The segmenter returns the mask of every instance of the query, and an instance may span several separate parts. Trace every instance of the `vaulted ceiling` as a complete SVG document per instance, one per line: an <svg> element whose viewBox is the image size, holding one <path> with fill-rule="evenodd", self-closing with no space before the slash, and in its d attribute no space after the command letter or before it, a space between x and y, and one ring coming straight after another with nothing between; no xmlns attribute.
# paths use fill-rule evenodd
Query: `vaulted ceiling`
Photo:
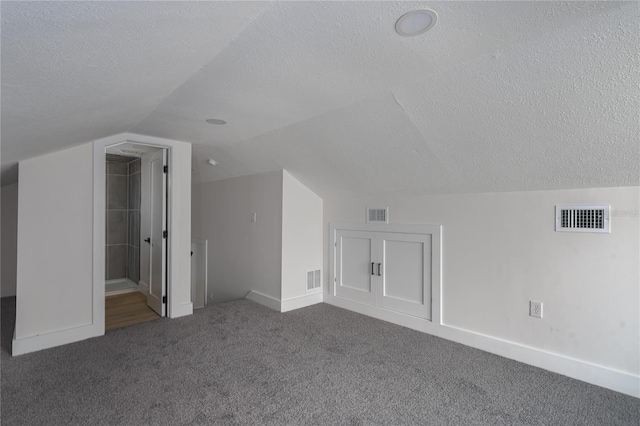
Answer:
<svg viewBox="0 0 640 426"><path fill-rule="evenodd" d="M6 169L22 159L125 131L193 142L193 182L203 182L284 168L323 197L344 194L413 194L523 190L637 185L639 181L640 93L640 5L636 2L113 2L1 2L2 168ZM438 12L438 23L429 31L416 37L402 37L394 31L394 23L404 12L424 7ZM208 117L226 120L226 125L206 124ZM205 162L210 157L220 163L215 168Z"/></svg>

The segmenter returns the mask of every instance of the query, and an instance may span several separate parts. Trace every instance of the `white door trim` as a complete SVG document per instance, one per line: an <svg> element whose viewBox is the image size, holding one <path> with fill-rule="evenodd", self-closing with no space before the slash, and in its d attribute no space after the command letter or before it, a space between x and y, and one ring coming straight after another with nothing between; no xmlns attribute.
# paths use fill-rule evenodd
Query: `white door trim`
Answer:
<svg viewBox="0 0 640 426"><path fill-rule="evenodd" d="M190 299L190 251L182 247L184 241L190 248L190 217L182 217L182 203L190 205L190 192L183 195L181 179L185 179L185 191L188 182L189 190L191 170L181 170L191 163L189 146L189 158L186 158L185 142L128 133L123 133L94 141L94 168L93 273L93 324L104 333L105 308L104 304L105 292L105 197L106 175L105 164L106 156L105 149L109 146L127 142L158 147L167 149L168 162L171 166L169 170L168 185L168 231L169 243L167 261L167 315L172 318L193 314L193 306Z"/></svg>

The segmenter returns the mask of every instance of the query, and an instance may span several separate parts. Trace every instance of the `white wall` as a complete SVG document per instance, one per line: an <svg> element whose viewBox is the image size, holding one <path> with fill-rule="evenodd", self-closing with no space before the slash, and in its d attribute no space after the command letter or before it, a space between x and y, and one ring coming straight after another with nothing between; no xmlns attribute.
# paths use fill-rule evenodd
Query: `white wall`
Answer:
<svg viewBox="0 0 640 426"><path fill-rule="evenodd" d="M265 173L200 184L193 186L193 239L208 239L208 290L210 301L219 302L243 298L252 290L277 300L281 299L282 202L282 171ZM256 223L251 222L251 212L256 212Z"/></svg>
<svg viewBox="0 0 640 426"><path fill-rule="evenodd" d="M17 257L17 227L18 205L18 184L15 183L1 187L1 226L0 232L1 244L1 257L0 264L1 278L0 297L16 296L16 279Z"/></svg>
<svg viewBox="0 0 640 426"><path fill-rule="evenodd" d="M456 328L526 346L636 376L640 373L639 332L640 303L639 238L639 187L629 187L486 194L324 199L324 233L325 277L329 276L329 222L365 222L365 207L389 206L390 223L443 224L443 261L442 284L443 323ZM554 208L556 204L612 204L612 234L570 233L554 232ZM528 317L528 301L532 299L544 302L544 319Z"/></svg>
<svg viewBox="0 0 640 426"><path fill-rule="evenodd" d="M21 353L23 346L21 340L58 331L76 328L92 324L93 242L93 145L89 143L77 147L20 162L18 218L17 296L14 353Z"/></svg>
<svg viewBox="0 0 640 426"><path fill-rule="evenodd" d="M323 291L319 289L306 292L306 275L307 271L321 269L323 264L322 249L323 234L322 223L323 208L322 199L298 181L286 171L283 171L282 243L282 301L296 298Z"/></svg>

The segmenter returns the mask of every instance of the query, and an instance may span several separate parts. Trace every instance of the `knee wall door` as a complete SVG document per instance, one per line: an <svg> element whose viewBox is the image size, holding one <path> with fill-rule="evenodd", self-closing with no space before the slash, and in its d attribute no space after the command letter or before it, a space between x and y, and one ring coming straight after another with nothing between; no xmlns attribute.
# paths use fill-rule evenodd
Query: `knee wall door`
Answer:
<svg viewBox="0 0 640 426"><path fill-rule="evenodd" d="M363 231L337 231L337 238L336 257L337 261L336 268L336 296L342 297L367 304L375 304L373 284L376 276L375 263L376 256L375 249L375 233Z"/></svg>
<svg viewBox="0 0 640 426"><path fill-rule="evenodd" d="M431 319L432 289L431 267L432 257L432 236L428 234L336 230L336 268L335 295L340 297L426 319Z"/></svg>

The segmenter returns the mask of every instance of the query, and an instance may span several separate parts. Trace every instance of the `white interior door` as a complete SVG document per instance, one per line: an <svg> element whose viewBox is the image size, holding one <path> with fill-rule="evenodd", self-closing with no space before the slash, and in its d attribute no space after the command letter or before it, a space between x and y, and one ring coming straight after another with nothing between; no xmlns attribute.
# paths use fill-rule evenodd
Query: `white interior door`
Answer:
<svg viewBox="0 0 640 426"><path fill-rule="evenodd" d="M377 233L378 241L379 256L381 267L380 276L377 285L377 305L381 307L421 318L431 319L431 235L419 234L385 233Z"/></svg>
<svg viewBox="0 0 640 426"><path fill-rule="evenodd" d="M149 191L147 216L145 220L149 224L144 227L148 232L144 237L143 247L148 247L148 294L147 298L148 306L161 316L166 316L166 265L167 239L164 235L167 230L166 205L166 174L163 170L167 163L165 148L151 154L148 160L148 167L144 168L148 174Z"/></svg>
<svg viewBox="0 0 640 426"><path fill-rule="evenodd" d="M336 272L335 295L368 304L374 304L374 294L372 290L372 282L377 273L376 265L372 261L372 252L375 234L372 232L336 230Z"/></svg>

